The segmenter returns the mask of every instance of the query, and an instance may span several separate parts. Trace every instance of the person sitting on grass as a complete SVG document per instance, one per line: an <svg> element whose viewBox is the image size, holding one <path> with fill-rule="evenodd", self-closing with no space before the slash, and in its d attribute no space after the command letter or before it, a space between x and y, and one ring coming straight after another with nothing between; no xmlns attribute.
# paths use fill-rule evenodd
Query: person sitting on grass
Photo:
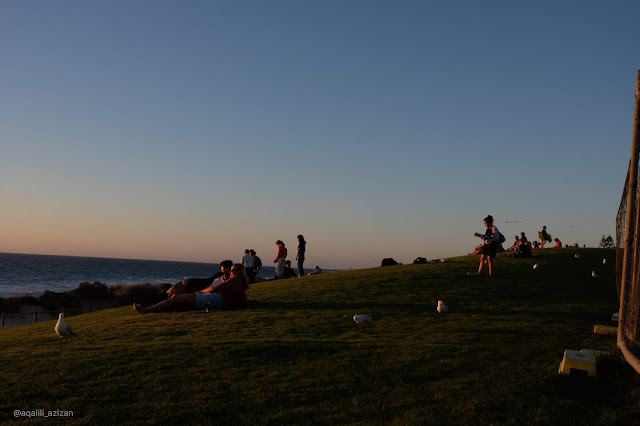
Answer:
<svg viewBox="0 0 640 426"><path fill-rule="evenodd" d="M512 250L516 253L518 253L519 248L520 244L520 241L519 236L516 235L515 238L515 240L511 248L510 249Z"/></svg>
<svg viewBox="0 0 640 426"><path fill-rule="evenodd" d="M168 289L166 293L169 298L178 295L188 293L194 293L202 290L212 285L218 284L229 279L230 274L230 270L233 264L233 260L225 260L220 263L220 271L208 278L188 278Z"/></svg>
<svg viewBox="0 0 640 426"><path fill-rule="evenodd" d="M293 269L291 267L292 262L288 259L285 263L284 271L281 277L279 278L284 279L296 277L297 277L297 275Z"/></svg>
<svg viewBox="0 0 640 426"><path fill-rule="evenodd" d="M483 239L484 243L480 251L481 256L480 263L477 274L475 275L480 275L483 269L486 260L488 265L489 277L493 277L493 261L496 255L499 242L499 231L495 225L493 225L493 217L489 214L483 221L486 228L485 234L475 233L474 235Z"/></svg>
<svg viewBox="0 0 640 426"><path fill-rule="evenodd" d="M308 276L316 275L317 274L321 274L322 272L321 268L319 266L315 266L315 267L314 271L308 273Z"/></svg>
<svg viewBox="0 0 640 426"><path fill-rule="evenodd" d="M520 244L517 253L512 257L531 257L532 252L531 251L531 246L524 232L521 232L520 240Z"/></svg>
<svg viewBox="0 0 640 426"><path fill-rule="evenodd" d="M246 304L247 300L245 291L249 288L248 283L248 278L243 264L233 264L230 270L230 278L222 283L214 284L196 293L188 293L177 295L171 298L148 307L144 307L134 303L133 309L142 314L174 310L177 306L202 309L206 306L210 308L219 308L223 306L232 307L237 307Z"/></svg>

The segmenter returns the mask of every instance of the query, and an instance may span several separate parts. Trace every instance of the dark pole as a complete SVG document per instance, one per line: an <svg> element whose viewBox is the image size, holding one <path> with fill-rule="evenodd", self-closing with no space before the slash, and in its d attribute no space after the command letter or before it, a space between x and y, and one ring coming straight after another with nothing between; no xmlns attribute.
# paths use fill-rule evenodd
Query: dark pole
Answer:
<svg viewBox="0 0 640 426"><path fill-rule="evenodd" d="M639 122L640 110L640 70L637 71L637 85L635 95L636 100L635 107L632 149L629 173L629 184L627 208L625 244L624 249L624 255L621 278L619 317L618 335L617 339L619 348L626 349L622 339L625 322L625 313L626 289L628 285L629 257L629 248L632 238L631 225L633 220L634 208L637 196L638 147ZM633 235L637 231L634 228ZM636 246L637 242L633 244Z"/></svg>

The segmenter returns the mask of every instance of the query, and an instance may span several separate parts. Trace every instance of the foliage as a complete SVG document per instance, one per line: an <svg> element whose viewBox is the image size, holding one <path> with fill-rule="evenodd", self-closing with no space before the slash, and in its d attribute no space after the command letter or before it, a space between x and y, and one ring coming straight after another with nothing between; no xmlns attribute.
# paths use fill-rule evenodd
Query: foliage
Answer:
<svg viewBox="0 0 640 426"><path fill-rule="evenodd" d="M100 282L95 282L91 283L87 282L84 282L79 284L77 288L71 291L74 294L76 294L82 298L86 298L103 299L109 298L113 296L114 291L113 287L110 287Z"/></svg>
<svg viewBox="0 0 640 426"><path fill-rule="evenodd" d="M61 345L53 330L53 322L0 331L0 422L13 420L11 413L18 407L74 410L74 421L81 423L137 423L296 424L302 423L407 424L634 424L640 402L640 381L634 371L620 362L613 336L592 335L593 323L606 323L617 308L614 263L612 250L592 249L534 249L534 259L496 259L496 279L466 277L477 268L478 257L453 258L449 263L399 266L347 271L253 285L248 295L253 302L248 309L140 315L125 307L72 317L67 322L83 336ZM602 349L617 354L601 364L601 377L596 379L556 374L564 349ZM370 314L375 322L369 326L357 326L350 317L358 313ZM449 314L438 314L435 309L439 298L449 305ZM597 281L590 276L593 269L601 276Z"/></svg>
<svg viewBox="0 0 640 426"><path fill-rule="evenodd" d="M605 235L603 234L602 238L599 244L599 248L604 248L606 249L615 248L615 242L611 235L605 238Z"/></svg>

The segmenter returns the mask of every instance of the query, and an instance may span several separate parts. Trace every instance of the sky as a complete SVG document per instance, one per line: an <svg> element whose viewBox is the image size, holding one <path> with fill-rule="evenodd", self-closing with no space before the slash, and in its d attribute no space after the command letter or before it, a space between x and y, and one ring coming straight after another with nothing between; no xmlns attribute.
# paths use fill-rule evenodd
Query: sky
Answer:
<svg viewBox="0 0 640 426"><path fill-rule="evenodd" d="M3 0L0 9L0 252L215 262L228 258L240 260L245 248L254 248L266 265L276 256L275 240L283 240L294 258L299 233L307 239L306 267L355 268L378 266L385 256L407 264L420 255L429 259L465 255L480 241L472 234L484 231L483 218L490 213L509 243L522 230L532 239L543 225L564 243L596 246L603 234L615 236L615 221L631 151L637 71L640 67L636 17L640 15L640 1L562 1L242 1L80 1Z"/></svg>

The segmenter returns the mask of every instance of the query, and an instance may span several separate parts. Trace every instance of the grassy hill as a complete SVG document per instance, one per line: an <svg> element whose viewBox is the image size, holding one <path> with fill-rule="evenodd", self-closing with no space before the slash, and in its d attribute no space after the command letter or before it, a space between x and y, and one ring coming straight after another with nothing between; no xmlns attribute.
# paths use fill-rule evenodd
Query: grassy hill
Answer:
<svg viewBox="0 0 640 426"><path fill-rule="evenodd" d="M76 423L152 422L279 423L517 423L626 424L637 422L640 409L640 381L635 372L619 360L614 337L592 335L593 324L608 324L618 305L615 287L615 251L595 249L548 249L536 251L534 259L509 259L500 254L496 262L496 278L469 278L465 273L477 270L478 257L461 257L444 264L410 265L342 272L254 285L248 295L254 302L249 309L231 311L170 313L141 316L128 307L66 318L82 337L61 346L50 322L0 332L0 422L12 421L14 409L73 410ZM565 349L607 349L616 355L601 364L601 376L597 379L556 374ZM371 326L357 326L351 318L356 313L370 314L375 320ZM450 313L440 315L435 310L439 298L449 305ZM599 280L591 277L592 269L600 274Z"/></svg>

